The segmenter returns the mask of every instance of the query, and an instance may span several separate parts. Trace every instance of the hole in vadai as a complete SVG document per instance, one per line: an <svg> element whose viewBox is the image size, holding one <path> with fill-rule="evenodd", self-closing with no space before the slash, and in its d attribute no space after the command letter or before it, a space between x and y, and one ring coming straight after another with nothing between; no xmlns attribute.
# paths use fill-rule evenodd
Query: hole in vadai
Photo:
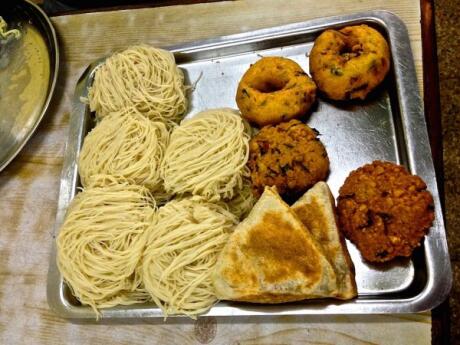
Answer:
<svg viewBox="0 0 460 345"><path fill-rule="evenodd" d="M303 116L310 110L316 99L316 85L297 63L292 60L281 57L266 57L261 59L251 66L245 73L238 86L236 97L237 105L245 119L260 126L279 123Z"/></svg>
<svg viewBox="0 0 460 345"><path fill-rule="evenodd" d="M338 100L363 99L383 81L389 70L390 64L390 53L388 44L383 36L376 30L366 25L348 26L339 30L326 30L317 37L310 54L310 72L320 91L329 99Z"/></svg>
<svg viewBox="0 0 460 345"><path fill-rule="evenodd" d="M258 83L253 85L253 88L262 93L270 93L274 92L279 91L285 88L288 82L287 80L271 79L273 78L269 79L263 80Z"/></svg>

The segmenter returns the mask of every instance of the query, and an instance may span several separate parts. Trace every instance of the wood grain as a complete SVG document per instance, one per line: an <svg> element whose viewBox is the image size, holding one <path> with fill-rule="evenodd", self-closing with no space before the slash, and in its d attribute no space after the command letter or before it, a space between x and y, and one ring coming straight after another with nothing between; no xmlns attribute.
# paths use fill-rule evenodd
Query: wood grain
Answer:
<svg viewBox="0 0 460 345"><path fill-rule="evenodd" d="M312 18L377 9L390 10L402 18L408 27L420 85L422 80L420 17L419 2L412 0L371 1L364 2L323 0L319 2L295 0L284 1L268 0L251 0L214 3L61 16L52 19L59 36L62 56L60 77L51 108L38 130L19 156L0 175L0 222L2 226L0 234L0 344L144 344L274 344L401 344L401 338L407 344L430 344L431 315L344 316L292 317L227 319L201 318L196 322L170 320L165 323L161 320L140 324L112 325L108 324L90 325L72 324L53 315L46 303L46 280L55 213L59 190L59 181L67 133L71 99L75 83L90 61L135 43L147 43L157 46L166 46L216 36L307 20Z"/></svg>

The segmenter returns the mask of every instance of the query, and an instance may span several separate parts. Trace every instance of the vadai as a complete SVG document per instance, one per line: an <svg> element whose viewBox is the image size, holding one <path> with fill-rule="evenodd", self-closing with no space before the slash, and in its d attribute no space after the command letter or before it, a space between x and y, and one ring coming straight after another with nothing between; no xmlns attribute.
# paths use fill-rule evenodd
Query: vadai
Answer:
<svg viewBox="0 0 460 345"><path fill-rule="evenodd" d="M236 101L243 117L252 123L262 126L270 124L277 124L283 121L289 121L290 119L297 118L307 113L316 99L316 85L297 63L289 59L281 57L264 57L251 66L243 76L238 86L236 97Z"/></svg>
<svg viewBox="0 0 460 345"><path fill-rule="evenodd" d="M384 37L376 30L366 25L347 26L340 30L327 30L317 37L309 57L310 72L319 90L329 98L334 100L365 99L368 94L383 81L390 68L390 53L388 44Z"/></svg>
<svg viewBox="0 0 460 345"><path fill-rule="evenodd" d="M326 150L317 137L318 133L298 120L293 120L273 126L265 126L252 139L249 145L250 151L248 165L251 172L251 181L254 194L259 197L266 186L277 186L278 193L289 198L301 195L309 188L318 182L326 179L329 171L329 161Z"/></svg>
<svg viewBox="0 0 460 345"><path fill-rule="evenodd" d="M420 242L431 226L434 219L434 212L433 199L424 181L419 177L411 174L402 166L389 162L375 161L350 173L339 192L338 203L338 212L340 228L346 237L356 244L364 259L371 262L385 262L399 256L408 257Z"/></svg>

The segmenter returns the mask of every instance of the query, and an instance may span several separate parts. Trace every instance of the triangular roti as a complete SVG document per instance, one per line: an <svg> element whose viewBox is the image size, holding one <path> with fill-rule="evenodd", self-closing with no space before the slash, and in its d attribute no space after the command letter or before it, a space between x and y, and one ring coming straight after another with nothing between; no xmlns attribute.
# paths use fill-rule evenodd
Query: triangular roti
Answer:
<svg viewBox="0 0 460 345"><path fill-rule="evenodd" d="M335 212L335 205L333 197L328 186L325 182L319 182L304 194L291 208L321 246L325 254L333 268L336 275L338 291L334 297L342 299L349 299L357 296L357 290L354 275L354 267L345 244L345 240L339 230Z"/></svg>
<svg viewBox="0 0 460 345"><path fill-rule="evenodd" d="M278 303L294 301L310 298L328 297L337 293L336 279L335 274L330 264L321 251L320 247L286 203L281 199L274 188L267 187L247 218L240 223L235 229L221 253L213 273L213 281L216 294L219 299L244 301L259 303Z"/></svg>

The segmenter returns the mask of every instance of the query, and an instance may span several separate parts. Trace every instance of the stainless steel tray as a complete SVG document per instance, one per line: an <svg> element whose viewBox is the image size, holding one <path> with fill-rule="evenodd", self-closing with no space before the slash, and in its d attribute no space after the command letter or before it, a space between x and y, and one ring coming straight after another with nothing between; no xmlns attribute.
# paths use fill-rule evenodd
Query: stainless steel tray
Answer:
<svg viewBox="0 0 460 345"><path fill-rule="evenodd" d="M35 131L43 117L51 100L57 80L59 63L59 52L56 34L50 21L44 12L36 5L31 2L20 0L22 1L6 1L0 4L0 14L5 20L10 28L18 29L21 33L21 38L17 40L0 40L0 171L6 167L20 151Z"/></svg>
<svg viewBox="0 0 460 345"><path fill-rule="evenodd" d="M355 266L359 297L347 302L332 300L315 300L279 305L261 305L227 302L219 302L206 315L213 316L326 314L419 312L433 308L445 299L451 287L451 270L441 209L423 111L419 94L408 34L403 22L393 14L383 11L374 11L364 13L313 20L295 24L234 35L170 48L175 54L178 63L184 71L189 83L200 79L192 96L188 117L203 109L218 107L236 107L234 98L238 82L247 68L261 56L281 55L295 60L308 72L308 54L317 35L327 28L338 28L347 25L366 23L375 27L388 37L391 48L393 66L388 78L369 100L344 105L320 99L318 106L307 120L309 125L318 129L331 161L331 172L328 182L335 195L350 171L376 159L395 161L402 164L425 180L435 200L436 219L423 244L410 259L397 260L387 265L374 266L364 263L355 247L347 243ZM86 96L96 66L104 59L90 65L77 84L70 123L70 129L61 181L60 195L55 232L59 230L68 205L75 194L78 186L77 159L85 134L93 125L88 107L79 100ZM63 282L55 263L56 249L53 243L48 283L48 301L51 308L60 316L73 319L95 319L94 313L87 307L80 305ZM102 310L103 318L153 318L162 316L161 312L153 303Z"/></svg>

